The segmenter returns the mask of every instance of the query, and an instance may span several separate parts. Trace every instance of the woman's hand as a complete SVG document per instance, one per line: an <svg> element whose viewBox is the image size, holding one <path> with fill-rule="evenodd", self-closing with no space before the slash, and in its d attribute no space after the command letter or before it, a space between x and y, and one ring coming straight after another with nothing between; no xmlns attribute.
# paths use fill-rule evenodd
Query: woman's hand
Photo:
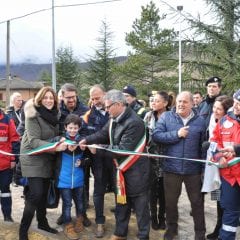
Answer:
<svg viewBox="0 0 240 240"><path fill-rule="evenodd" d="M60 144L56 147L55 151L60 152L61 151L65 151L66 150L68 146L67 143L63 142L60 141Z"/></svg>

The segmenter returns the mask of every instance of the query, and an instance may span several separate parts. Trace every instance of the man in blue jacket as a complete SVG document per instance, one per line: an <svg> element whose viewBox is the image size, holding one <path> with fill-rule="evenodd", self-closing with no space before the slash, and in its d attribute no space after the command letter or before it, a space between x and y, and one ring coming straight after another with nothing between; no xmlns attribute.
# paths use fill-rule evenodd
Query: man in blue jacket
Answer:
<svg viewBox="0 0 240 240"><path fill-rule="evenodd" d="M202 163L181 159L184 158L199 159L201 156L201 147L205 133L205 122L202 117L198 116L196 110L192 109L193 105L193 97L190 92L184 91L177 96L176 103L176 109L162 114L157 124L153 134L153 140L157 143L165 144L166 148L166 155L170 156L175 158L166 158L163 164L164 176L165 199L166 203L166 214L167 230L164 236L164 240L173 240L178 233L178 209L177 205L180 194L181 194L182 184L184 182L189 199L191 203L193 218L194 222L195 240L204 240L206 228L205 229L204 207L203 196L201 193L201 175L203 167Z"/></svg>

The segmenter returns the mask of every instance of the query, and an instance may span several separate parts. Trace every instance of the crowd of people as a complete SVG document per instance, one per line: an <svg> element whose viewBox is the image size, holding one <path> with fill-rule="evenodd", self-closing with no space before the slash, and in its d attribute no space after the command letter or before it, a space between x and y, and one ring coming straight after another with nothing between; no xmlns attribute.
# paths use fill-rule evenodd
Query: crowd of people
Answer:
<svg viewBox="0 0 240 240"><path fill-rule="evenodd" d="M129 222L131 214L135 214L138 228L137 236L139 240L148 240L150 230L165 230L164 240L173 240L178 234L178 202L184 183L191 206L189 214L193 217L195 240L231 240L235 239L240 216L240 164L237 157L240 153L240 88L232 96L222 95L222 80L218 77L211 77L206 82L207 93L183 91L176 96L171 92L153 91L149 95L149 106L137 98L137 92L133 86L129 85L120 90L105 91L101 85L93 85L89 91L88 105L84 105L78 96L76 87L69 83L64 84L57 94L51 87L46 86L39 90L35 97L24 102L21 93L12 93L10 106L6 111L0 110L0 142L1 150L12 155L0 153L0 177L1 207L5 221L13 222L11 214L12 202L10 184L17 174L26 179L24 183L24 192L25 204L19 230L19 240L28 240L28 232L35 214L38 222L38 228L56 235L58 231L50 226L47 219L47 199L49 186L53 179L62 199L62 213L56 221L63 226L63 231L68 239L79 239L84 228L92 224L87 215L89 203L89 178L92 173L94 179L93 200L95 211L95 238L103 238L105 234L104 194L112 190L115 194L115 228L111 240L127 240ZM216 200L217 210L216 226L212 233L206 235L206 229L204 207L204 195L209 192L212 200ZM72 201L75 205L76 217L73 222L71 215ZM48 143L58 143L54 149L47 149ZM44 149L36 154L29 153L39 148ZM150 156L140 155L148 152Z"/></svg>

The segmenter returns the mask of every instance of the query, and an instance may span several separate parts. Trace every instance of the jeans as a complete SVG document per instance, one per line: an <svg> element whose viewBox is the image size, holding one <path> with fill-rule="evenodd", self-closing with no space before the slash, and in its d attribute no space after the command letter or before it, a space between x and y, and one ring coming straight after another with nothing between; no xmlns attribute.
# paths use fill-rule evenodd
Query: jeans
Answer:
<svg viewBox="0 0 240 240"><path fill-rule="evenodd" d="M83 215L84 214L83 201L83 187L80 187L72 189L66 188L60 188L60 192L62 199L62 209L63 223L66 224L71 222L71 214L72 200L74 201L76 209L76 215L79 216Z"/></svg>

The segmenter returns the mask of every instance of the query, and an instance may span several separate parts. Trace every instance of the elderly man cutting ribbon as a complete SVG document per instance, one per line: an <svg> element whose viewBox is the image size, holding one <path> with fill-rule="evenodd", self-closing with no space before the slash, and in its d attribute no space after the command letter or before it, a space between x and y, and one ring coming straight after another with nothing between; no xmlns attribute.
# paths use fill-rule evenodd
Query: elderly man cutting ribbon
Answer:
<svg viewBox="0 0 240 240"><path fill-rule="evenodd" d="M149 180L150 164L148 158L143 156L135 155L127 157L110 152L109 153L114 161L117 169L116 173L117 177L117 187L118 191L115 216L116 220L116 225L114 234L110 240L121 240L127 238L128 226L131 213L131 208L134 208L137 217L138 227L138 238L142 240L149 239L149 220L150 218L149 213L148 198ZM87 137L80 142L80 146L83 150L86 144L108 144L108 148L113 149L136 151L143 152L145 145L145 129L143 121L137 116L135 112L126 106L126 100L122 92L117 90L110 90L105 96L105 108L108 112L111 118L107 124L98 132ZM103 151L98 149L97 151Z"/></svg>

